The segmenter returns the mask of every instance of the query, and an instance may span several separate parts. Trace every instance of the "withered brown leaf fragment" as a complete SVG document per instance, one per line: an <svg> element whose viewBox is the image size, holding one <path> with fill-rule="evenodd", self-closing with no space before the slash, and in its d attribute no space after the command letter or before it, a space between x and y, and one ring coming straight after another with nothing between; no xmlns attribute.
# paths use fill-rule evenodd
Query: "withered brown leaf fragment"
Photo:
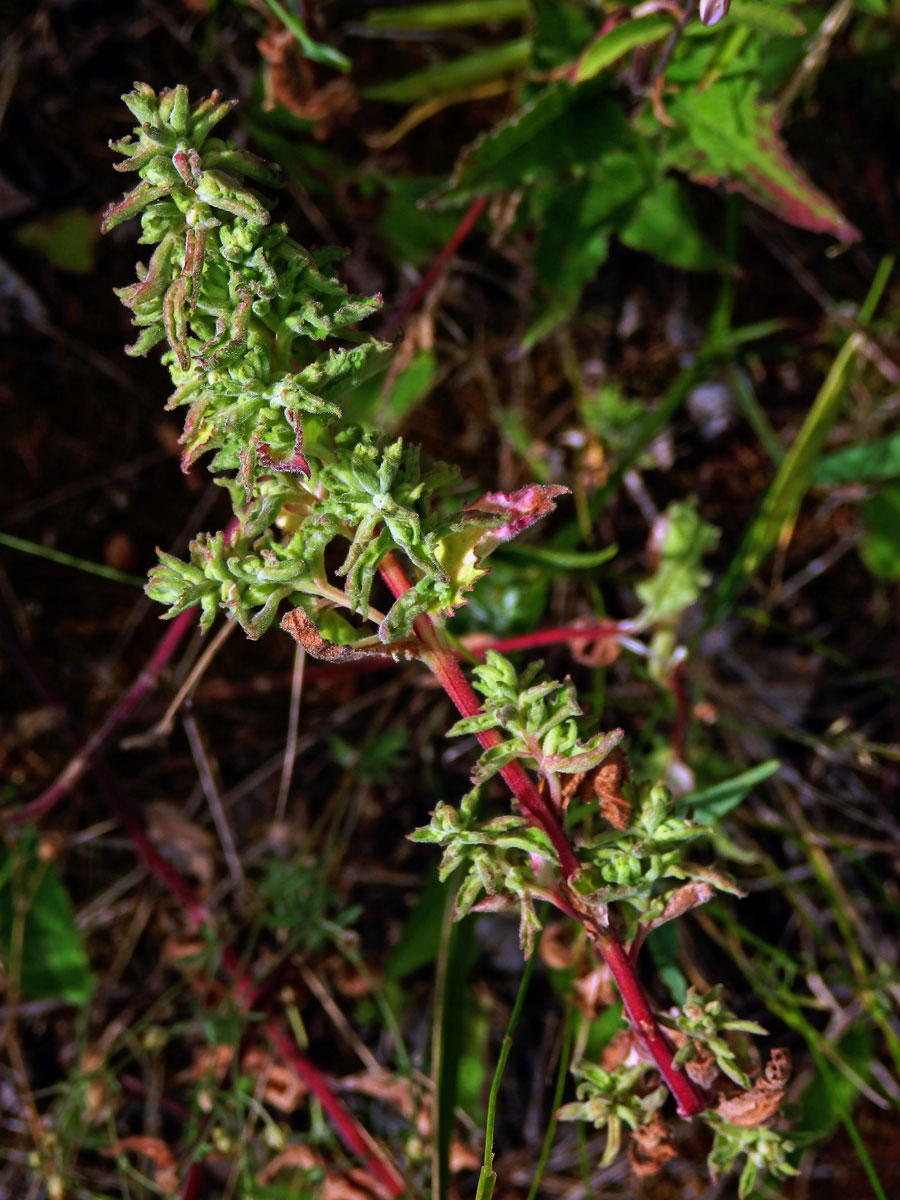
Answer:
<svg viewBox="0 0 900 1200"><path fill-rule="evenodd" d="M315 624L302 608L298 607L285 615L281 622L281 628L293 637L315 658L332 663L358 662L374 657L390 659L394 661L416 657L421 653L421 646L414 637L406 637L384 645L360 646L344 645L328 641L321 634Z"/></svg>
<svg viewBox="0 0 900 1200"><path fill-rule="evenodd" d="M155 1184L163 1196L174 1196L178 1189L177 1166L173 1155L168 1145L159 1138L147 1135L131 1135L116 1142L104 1152L115 1156L127 1150L142 1154L154 1164Z"/></svg>
<svg viewBox="0 0 900 1200"><path fill-rule="evenodd" d="M715 889L710 883L693 881L678 888L669 896L663 913L652 921L646 922L644 927L647 932L671 920L681 916L687 912L709 901L715 894Z"/></svg>
<svg viewBox="0 0 900 1200"><path fill-rule="evenodd" d="M631 814L631 805L623 793L629 779L630 771L624 751L619 747L615 747L599 765L587 776L591 789L598 800L601 814L615 829L621 831L627 828Z"/></svg>
<svg viewBox="0 0 900 1200"><path fill-rule="evenodd" d="M747 1128L762 1125L772 1117L780 1105L791 1070L791 1061L789 1051L783 1047L772 1050L762 1076L749 1090L721 1100L717 1106L717 1112L734 1125Z"/></svg>
<svg viewBox="0 0 900 1200"><path fill-rule="evenodd" d="M633 1130L628 1152L629 1161L635 1175L643 1177L655 1174L677 1153L671 1142L669 1129L657 1114L650 1122L640 1125Z"/></svg>
<svg viewBox="0 0 900 1200"><path fill-rule="evenodd" d="M627 828L631 813L631 805L622 792L629 779L629 766L624 752L618 746L613 748L602 762L590 771L574 773L566 779L561 788L562 807L564 812L574 796L586 801L594 796L598 799L601 815L615 828L620 831Z"/></svg>

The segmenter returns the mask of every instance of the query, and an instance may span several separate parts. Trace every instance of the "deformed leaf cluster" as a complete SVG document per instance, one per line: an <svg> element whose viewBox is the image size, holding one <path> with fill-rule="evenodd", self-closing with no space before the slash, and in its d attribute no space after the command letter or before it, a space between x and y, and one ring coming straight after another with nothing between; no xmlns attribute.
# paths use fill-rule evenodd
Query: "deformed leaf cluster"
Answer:
<svg viewBox="0 0 900 1200"><path fill-rule="evenodd" d="M652 1120L664 1102L667 1094L664 1084L646 1091L647 1063L623 1064L612 1070L607 1070L594 1063L583 1061L573 1066L573 1074L580 1079L576 1089L577 1100L563 1106L557 1113L558 1120L586 1120L599 1129L606 1129L608 1139L599 1165L608 1166L618 1156L624 1125L634 1130Z"/></svg>
<svg viewBox="0 0 900 1200"><path fill-rule="evenodd" d="M341 424L340 400L387 351L386 345L352 327L379 308L380 297L350 297L330 268L341 251L304 249L276 222L255 186L275 187L279 176L267 163L210 133L232 106L215 94L192 105L183 85L157 94L144 83L122 98L138 122L135 132L112 145L124 158L118 169L138 173L139 183L104 215L104 231L140 214L143 244L156 246L148 262L137 266L138 281L117 291L142 332L129 353L144 354L160 342L175 386L168 408L186 407L182 463L186 471L203 453L212 453L211 470L231 493L236 518L229 530L199 537L191 546L188 563L162 553L147 590L174 615L198 604L205 630L221 608L255 639L269 627L283 605L302 606L311 621L341 643L360 636L336 609L375 618L382 643L408 634L418 614L449 615L484 571L480 561L494 546L484 535L503 526L508 537L549 509L560 488L545 488L534 500L531 516L514 527L501 504L454 506L455 468L422 462L418 447L398 440L385 446L377 434ZM388 554L401 554L412 585L384 616L370 611L370 592L376 572ZM350 545L332 579L326 568L326 550L337 538Z"/></svg>
<svg viewBox="0 0 900 1200"><path fill-rule="evenodd" d="M474 685L483 697L482 712L476 716L461 719L452 726L447 735L453 737L484 732L499 727L509 736L499 744L483 752L472 772L473 783L481 784L516 759L545 779L552 795L558 795L560 775L589 771L601 763L624 736L622 729L598 734L585 741L580 740L577 718L582 715L572 680L535 682L543 664L540 660L532 661L520 678L510 661L496 651L488 650L485 663L473 669Z"/></svg>

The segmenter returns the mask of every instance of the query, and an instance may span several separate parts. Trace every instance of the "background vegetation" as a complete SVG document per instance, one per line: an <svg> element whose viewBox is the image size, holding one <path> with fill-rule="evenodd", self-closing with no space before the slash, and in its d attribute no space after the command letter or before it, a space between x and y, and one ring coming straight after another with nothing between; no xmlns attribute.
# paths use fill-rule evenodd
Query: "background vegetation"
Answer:
<svg viewBox="0 0 900 1200"><path fill-rule="evenodd" d="M900 223L897 4L734 4L712 30L665 4L618 9L572 0L469 0L429 5L175 3L105 5L78 1L13 10L5 19L0 133L1 319L9 344L0 373L5 474L0 522L4 799L0 876L0 961L3 971L0 1196L366 1196L388 1188L395 1161L418 1193L474 1194L489 1114L499 1195L732 1197L736 1178L709 1179L705 1136L683 1127L673 1160L637 1179L624 1155L604 1163L607 1136L552 1117L574 1094L569 1062L610 1042L621 1014L572 935L551 922L524 981L515 918L487 914L449 925L452 880L440 885L433 848L406 840L438 801L466 791L472 747L443 737L455 716L413 668L299 667L289 639L169 635L140 588L157 546L181 555L197 529L224 526L228 499L197 470L182 476L164 370L120 353L133 334L111 289L129 281L136 252L127 226L98 244L99 214L120 189L106 141L128 130L119 96L137 79L241 98L228 133L284 167L289 182L276 212L305 244L348 247L339 272L352 291L386 298L367 328L403 337L393 362L353 395L352 414L461 464L474 494L534 480L573 488L537 541L500 555L452 629L511 647L549 630L542 654L554 676L572 673L601 726L625 728L630 754L705 808L746 898L707 905L651 938L640 960L660 1009L720 981L729 1005L794 1057L787 1102L797 1176L760 1187L780 1196L897 1194L895 1135L900 1088L897 851L900 486L898 287L892 261ZM655 602L653 654L596 633L598 622L626 622ZM660 575L660 517L686 521L689 570ZM238 972L258 989L250 1018L225 980ZM353 1130L382 1146L373 1162L346 1149ZM105 753L87 769L78 749L99 729ZM501 1050L510 1053L494 1104L488 1094ZM528 985L511 1047L503 1036ZM582 621L596 631L589 646L570 631Z"/></svg>

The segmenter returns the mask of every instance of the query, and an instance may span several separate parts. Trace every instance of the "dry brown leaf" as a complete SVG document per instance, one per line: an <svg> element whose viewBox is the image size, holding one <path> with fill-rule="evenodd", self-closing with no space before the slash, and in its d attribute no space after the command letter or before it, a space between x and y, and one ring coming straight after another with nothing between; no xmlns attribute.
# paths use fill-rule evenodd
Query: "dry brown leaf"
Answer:
<svg viewBox="0 0 900 1200"><path fill-rule="evenodd" d="M598 964L596 968L575 982L573 989L575 1003L582 1013L590 1020L594 1019L614 1001L615 993L609 968L604 964Z"/></svg>
<svg viewBox="0 0 900 1200"><path fill-rule="evenodd" d="M310 655L323 661L335 663L357 662L372 658L387 658L395 661L417 657L422 653L422 646L415 637L405 637L388 644L373 644L366 646L357 646L334 643L326 640L303 609L298 607L286 614L281 621L281 627L299 642Z"/></svg>
<svg viewBox="0 0 900 1200"><path fill-rule="evenodd" d="M650 1122L638 1126L632 1133L628 1154L632 1169L637 1176L644 1177L657 1173L665 1163L675 1156L677 1152L671 1142L668 1128L659 1116L655 1115Z"/></svg>
<svg viewBox="0 0 900 1200"><path fill-rule="evenodd" d="M791 1063L789 1051L783 1047L772 1050L762 1076L749 1090L720 1100L716 1111L728 1121L740 1127L755 1127L763 1124L772 1117L780 1105L790 1073Z"/></svg>
<svg viewBox="0 0 900 1200"><path fill-rule="evenodd" d="M594 769L591 780L594 793L598 798L601 814L616 829L621 831L627 827L631 813L631 806L623 794L623 789L629 778L629 769L627 759L620 747L615 747L601 764Z"/></svg>
<svg viewBox="0 0 900 1200"><path fill-rule="evenodd" d="M392 1200L393 1194L373 1176L363 1168L351 1168L343 1173L329 1173L324 1179L320 1196L322 1200Z"/></svg>
<svg viewBox="0 0 900 1200"><path fill-rule="evenodd" d="M661 915L653 920L645 924L643 928L647 932L705 903L713 897L715 893L714 887L710 883L694 881L677 889L671 894Z"/></svg>
<svg viewBox="0 0 900 1200"><path fill-rule="evenodd" d="M291 1144L275 1156L257 1176L258 1182L268 1186L282 1169L309 1170L321 1165L322 1160L314 1151L304 1144Z"/></svg>
<svg viewBox="0 0 900 1200"><path fill-rule="evenodd" d="M630 1027L618 1031L602 1050L601 1055L601 1067L608 1072L614 1071L628 1059L635 1047L635 1037Z"/></svg>
<svg viewBox="0 0 900 1200"><path fill-rule="evenodd" d="M183 870L191 874L205 885L210 885L214 879L216 839L212 833L186 819L174 805L164 801L154 801L148 807L148 835L155 844Z"/></svg>
<svg viewBox="0 0 900 1200"><path fill-rule="evenodd" d="M701 1045L694 1043L694 1055L684 1063L685 1071L691 1080L704 1090L710 1090L721 1073L715 1058L711 1052Z"/></svg>
<svg viewBox="0 0 900 1200"><path fill-rule="evenodd" d="M411 1080L384 1071L366 1071L354 1076L347 1076L341 1079L341 1088L357 1092L386 1102L392 1105L407 1119L412 1119L416 1106Z"/></svg>
<svg viewBox="0 0 900 1200"><path fill-rule="evenodd" d="M331 80L319 89L315 88L313 72L300 52L293 32L277 22L257 42L257 48L264 60L263 75L264 98L263 109L269 112L279 104L296 116L317 122L312 135L320 140L326 139L334 127L346 121L358 107L358 99L354 86L348 78L342 76Z"/></svg>
<svg viewBox="0 0 900 1200"><path fill-rule="evenodd" d="M452 1175L465 1170L478 1170L482 1164L482 1158L476 1154L464 1143L458 1139L452 1139L449 1150L449 1168Z"/></svg>
<svg viewBox="0 0 900 1200"><path fill-rule="evenodd" d="M263 1081L262 1099L267 1103L285 1113L293 1112L305 1098L308 1090L297 1073L287 1065L276 1063L270 1054L258 1048L252 1048L243 1055L240 1069L252 1075L262 1077Z"/></svg>
<svg viewBox="0 0 900 1200"><path fill-rule="evenodd" d="M105 1152L111 1155L116 1155L127 1150L142 1154L154 1164L154 1174L155 1182L163 1195L175 1195L178 1189L177 1171L174 1157L168 1146L159 1138L142 1135L132 1135L118 1141Z"/></svg>
<svg viewBox="0 0 900 1200"><path fill-rule="evenodd" d="M544 962L551 968L566 969L574 964L577 952L575 941L575 927L569 919L552 922L545 926L539 946L539 953Z"/></svg>

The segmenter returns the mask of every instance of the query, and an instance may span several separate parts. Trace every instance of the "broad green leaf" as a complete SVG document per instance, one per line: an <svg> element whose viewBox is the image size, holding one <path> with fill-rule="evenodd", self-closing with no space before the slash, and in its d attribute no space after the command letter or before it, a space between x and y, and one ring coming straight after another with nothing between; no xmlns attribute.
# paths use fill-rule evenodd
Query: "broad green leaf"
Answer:
<svg viewBox="0 0 900 1200"><path fill-rule="evenodd" d="M596 24L584 5L575 0L531 0L533 51L533 64L537 70L548 70L573 61L589 41L596 29Z"/></svg>
<svg viewBox="0 0 900 1200"><path fill-rule="evenodd" d="M536 190L535 207L540 213L540 228L533 261L537 286L531 323L522 340L527 348L570 314L576 306L584 286L594 278L598 269L607 258L610 234L627 220L647 182L647 172L634 154L615 149L602 157L590 178L571 181L568 185L551 181Z"/></svg>
<svg viewBox="0 0 900 1200"><path fill-rule="evenodd" d="M437 96L463 91L479 84L523 70L529 63L531 51L530 38L522 38L444 62L391 82L364 89L364 99L405 104L415 103L433 99Z"/></svg>
<svg viewBox="0 0 900 1200"><path fill-rule="evenodd" d="M620 241L632 249L646 251L661 261L686 270L709 270L715 268L719 260L697 226L688 200L676 179L668 178L661 181L655 189L646 193L641 199L634 215L619 232Z"/></svg>
<svg viewBox="0 0 900 1200"><path fill-rule="evenodd" d="M377 231L398 263L410 263L416 266L429 265L433 257L447 242L455 229L458 219L455 215L426 211L419 207L419 202L442 182L437 178L413 178L406 176L393 176L388 173L380 177L378 181L385 189L384 205L376 222Z"/></svg>
<svg viewBox="0 0 900 1200"><path fill-rule="evenodd" d="M680 923L676 921L669 921L650 932L646 941L646 946L660 979L668 989L674 1004L683 1006L687 997L688 983L677 962L681 947L681 936Z"/></svg>
<svg viewBox="0 0 900 1200"><path fill-rule="evenodd" d="M887 580L900 580L900 484L896 483L884 487L863 506L862 513L865 524L865 530L860 551L862 559L874 576Z"/></svg>
<svg viewBox="0 0 900 1200"><path fill-rule="evenodd" d="M95 215L76 208L39 218L18 228L14 236L18 242L42 255L54 268L75 274L87 274L93 269L95 244L100 234L99 224Z"/></svg>
<svg viewBox="0 0 900 1200"><path fill-rule="evenodd" d="M812 475L813 485L822 486L862 483L887 480L900 476L900 433L894 433L870 443L845 447L821 458L816 465Z"/></svg>
<svg viewBox="0 0 900 1200"><path fill-rule="evenodd" d="M756 85L743 79L728 78L705 90L687 89L669 102L668 113L677 123L665 150L667 162L697 182L712 186L722 181L730 189L740 191L785 221L812 231L829 233L847 242L860 240L861 234L820 190L813 185L789 155L779 134L779 122L773 105L759 101Z"/></svg>
<svg viewBox="0 0 900 1200"><path fill-rule="evenodd" d="M370 11L365 18L365 24L370 28L381 30L414 30L460 28L471 25L528 18L529 12L528 0L443 0L436 3L414 4Z"/></svg>
<svg viewBox="0 0 900 1200"><path fill-rule="evenodd" d="M596 39L582 56L578 64L576 82L581 83L590 80L633 48L649 44L665 37L671 32L675 22L671 15L664 12L631 19L616 27Z"/></svg>
<svg viewBox="0 0 900 1200"><path fill-rule="evenodd" d="M492 559L490 572L478 581L465 607L459 611L453 620L452 629L456 637L468 631L479 631L502 637L528 632L537 626L546 606L551 580L545 567L524 565L519 562L504 561L499 555Z"/></svg>
<svg viewBox="0 0 900 1200"><path fill-rule="evenodd" d="M807 33L806 25L792 12L784 8L757 0L732 0L728 15L728 23L781 37L800 37Z"/></svg>
<svg viewBox="0 0 900 1200"><path fill-rule="evenodd" d="M39 855L38 838L32 829L26 829L10 849L0 847L0 958L6 973L17 966L11 962L11 941L15 911L24 908L24 932L19 983L21 995L28 999L62 998L74 1004L82 1004L91 998L95 984L81 934L75 921L71 900L55 863L42 861Z"/></svg>
<svg viewBox="0 0 900 1200"><path fill-rule="evenodd" d="M457 163L449 186L433 194L432 201L439 207L464 204L476 196L515 189L539 179L556 179L597 165L601 157L625 141L627 131L624 115L619 105L595 87L576 88L562 79L524 106L512 117L481 137L464 151Z"/></svg>
<svg viewBox="0 0 900 1200"><path fill-rule="evenodd" d="M714 785L686 795L678 803L677 808L679 812L692 811L696 819L702 823L714 824L721 818L737 807L754 788L777 772L782 764L777 760L769 760L737 775Z"/></svg>

